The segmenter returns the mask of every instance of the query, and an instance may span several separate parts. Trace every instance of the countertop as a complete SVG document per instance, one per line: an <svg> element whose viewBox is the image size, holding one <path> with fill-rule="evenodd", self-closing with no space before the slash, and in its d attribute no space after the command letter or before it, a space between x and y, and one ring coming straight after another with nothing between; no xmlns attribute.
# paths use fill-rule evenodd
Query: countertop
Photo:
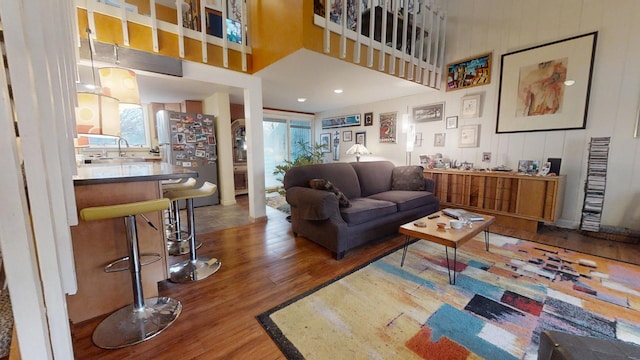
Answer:
<svg viewBox="0 0 640 360"><path fill-rule="evenodd" d="M141 181L153 181L171 179L179 179L198 176L197 171L163 162L130 162L132 163L108 164L85 164L77 168L77 175L73 176L74 185L85 185Z"/></svg>

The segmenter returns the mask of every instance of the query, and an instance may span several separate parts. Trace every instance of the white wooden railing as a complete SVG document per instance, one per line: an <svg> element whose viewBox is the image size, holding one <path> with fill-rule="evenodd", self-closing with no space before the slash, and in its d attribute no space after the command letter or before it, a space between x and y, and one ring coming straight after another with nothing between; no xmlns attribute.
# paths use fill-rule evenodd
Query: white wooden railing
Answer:
<svg viewBox="0 0 640 360"><path fill-rule="evenodd" d="M119 6L123 0L116 1L112 0L111 5L99 0L75 0L76 7L86 9L88 18L88 25L91 30L94 40L100 35L97 31L95 21L95 14L97 13L120 19L122 25L123 45L129 46L128 22L134 23L149 27L151 31L151 37L150 41L154 52L159 52L158 30L178 35L178 52L180 59L185 57L184 39L188 38L200 41L202 48L202 63L209 63L208 44L216 45L222 48L222 63L225 68L229 67L228 55L230 50L241 52L242 71L247 71L247 55L251 53L251 48L247 44L246 3L238 0L239 8L232 12L232 18L239 20L240 26L239 32L242 44L227 40L227 15L230 9L227 9L227 1L221 1L219 6L208 6L205 1L200 1L199 11L200 15L199 27L189 28L189 19L185 19L183 11L177 11L177 24L159 20L156 15L156 0L149 0L150 6L150 14L141 14L128 10L129 5L124 1L125 6ZM207 20L205 16L208 10L214 10L221 13L222 20L222 38L207 34ZM176 8L181 10L184 6L188 7L189 3L182 0L176 0ZM78 44L80 44L80 36L78 31Z"/></svg>
<svg viewBox="0 0 640 360"><path fill-rule="evenodd" d="M324 51L329 54L331 46L331 33L339 34L340 38L339 56L345 59L347 55L347 38L354 41L353 61L359 64L362 60L361 48L364 44L368 50L366 56L366 66L374 67L374 50L378 50L378 70L402 77L439 90L442 79L445 41L446 15L426 0L369 0L364 6L361 0L326 0L324 4L324 13L314 13L314 24L324 28ZM387 54L390 58L387 67ZM396 63L400 64L396 70Z"/></svg>

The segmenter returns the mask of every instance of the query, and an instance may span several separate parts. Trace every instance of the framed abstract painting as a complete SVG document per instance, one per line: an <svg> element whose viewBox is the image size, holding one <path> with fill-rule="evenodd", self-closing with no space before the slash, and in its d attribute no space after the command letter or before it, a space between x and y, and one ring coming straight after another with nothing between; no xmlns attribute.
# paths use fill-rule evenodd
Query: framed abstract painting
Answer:
<svg viewBox="0 0 640 360"><path fill-rule="evenodd" d="M509 53L502 55L496 133L505 133L559 130L584 129L586 124L589 96L597 37L597 32L585 34Z"/></svg>

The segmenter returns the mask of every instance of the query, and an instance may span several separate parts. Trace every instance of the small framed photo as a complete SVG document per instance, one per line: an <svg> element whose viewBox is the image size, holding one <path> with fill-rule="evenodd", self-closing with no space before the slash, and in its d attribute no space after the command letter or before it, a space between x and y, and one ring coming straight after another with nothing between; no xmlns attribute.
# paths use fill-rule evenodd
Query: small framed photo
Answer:
<svg viewBox="0 0 640 360"><path fill-rule="evenodd" d="M466 119L471 118L478 118L480 115L480 103L481 97L478 93L478 95L471 95L463 97L461 103L461 117Z"/></svg>
<svg viewBox="0 0 640 360"><path fill-rule="evenodd" d="M351 142L352 140L352 131L343 131L343 142Z"/></svg>
<svg viewBox="0 0 640 360"><path fill-rule="evenodd" d="M445 133L435 133L434 136L434 146L437 147L441 147L445 146Z"/></svg>
<svg viewBox="0 0 640 360"><path fill-rule="evenodd" d="M360 144L366 147L366 132L362 131L364 132L356 132L355 135L355 142L358 144Z"/></svg>
<svg viewBox="0 0 640 360"><path fill-rule="evenodd" d="M373 124L373 112L368 112L364 114L364 126L372 126Z"/></svg>
<svg viewBox="0 0 640 360"><path fill-rule="evenodd" d="M324 153L328 153L331 152L331 134L329 133L322 133L320 136L320 144L322 144L323 148L322 152Z"/></svg>
<svg viewBox="0 0 640 360"><path fill-rule="evenodd" d="M479 145L478 141L479 137L479 133L480 125L465 125L460 128L459 143L459 147L478 147Z"/></svg>
<svg viewBox="0 0 640 360"><path fill-rule="evenodd" d="M451 116L446 118L446 129L454 129L458 127L458 116Z"/></svg>

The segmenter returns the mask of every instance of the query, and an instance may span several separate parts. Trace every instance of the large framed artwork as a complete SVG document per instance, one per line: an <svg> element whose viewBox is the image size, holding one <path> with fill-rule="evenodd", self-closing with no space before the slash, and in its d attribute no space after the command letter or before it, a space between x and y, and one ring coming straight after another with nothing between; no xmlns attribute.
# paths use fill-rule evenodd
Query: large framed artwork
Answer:
<svg viewBox="0 0 640 360"><path fill-rule="evenodd" d="M593 32L505 54L501 58L500 86L498 106L497 133L584 129L586 125L589 97L597 36L597 32Z"/></svg>
<svg viewBox="0 0 640 360"><path fill-rule="evenodd" d="M486 85L490 83L491 77L491 73L492 53L487 53L481 55L455 62L447 65L447 91L456 90L477 86Z"/></svg>
<svg viewBox="0 0 640 360"><path fill-rule="evenodd" d="M397 112L381 113L380 116L380 137L379 139L381 143L397 143Z"/></svg>

